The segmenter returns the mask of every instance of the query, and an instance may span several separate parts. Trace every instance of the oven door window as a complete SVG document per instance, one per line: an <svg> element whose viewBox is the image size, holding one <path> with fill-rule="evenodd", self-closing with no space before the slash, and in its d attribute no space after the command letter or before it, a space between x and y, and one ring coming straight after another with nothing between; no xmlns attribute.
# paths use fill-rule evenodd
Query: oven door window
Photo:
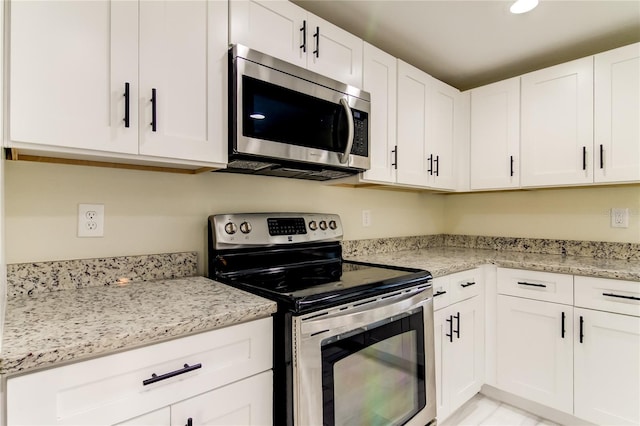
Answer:
<svg viewBox="0 0 640 426"><path fill-rule="evenodd" d="M424 408L426 403L425 386L424 326L422 309L415 313L354 334L327 339L322 346L323 422L325 426L362 425L402 425Z"/></svg>
<svg viewBox="0 0 640 426"><path fill-rule="evenodd" d="M243 117L243 136L335 152L344 152L347 143L348 133L347 121L345 111L341 105L243 75L242 77L243 91L242 111Z"/></svg>

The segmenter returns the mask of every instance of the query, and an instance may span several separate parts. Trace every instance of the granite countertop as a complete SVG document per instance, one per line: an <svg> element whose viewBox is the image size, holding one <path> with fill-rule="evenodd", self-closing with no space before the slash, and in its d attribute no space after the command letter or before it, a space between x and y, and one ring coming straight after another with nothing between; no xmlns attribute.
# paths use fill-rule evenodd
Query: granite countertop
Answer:
<svg viewBox="0 0 640 426"><path fill-rule="evenodd" d="M268 300L202 277L192 277L162 280L131 282L123 284L54 292L37 295L11 298L7 303L0 368L0 374L10 374L38 367L47 367L58 363L107 354L148 344L269 316L276 311L276 303Z"/></svg>
<svg viewBox="0 0 640 426"><path fill-rule="evenodd" d="M633 281L640 281L640 262L633 260L628 260L597 258L582 256L565 256L554 254L541 254L471 248L443 247L435 247L383 253L348 256L349 260L368 262L423 269L430 271L435 278L441 276L470 269L485 264L494 264L501 267L515 268L605 278L621 279Z"/></svg>

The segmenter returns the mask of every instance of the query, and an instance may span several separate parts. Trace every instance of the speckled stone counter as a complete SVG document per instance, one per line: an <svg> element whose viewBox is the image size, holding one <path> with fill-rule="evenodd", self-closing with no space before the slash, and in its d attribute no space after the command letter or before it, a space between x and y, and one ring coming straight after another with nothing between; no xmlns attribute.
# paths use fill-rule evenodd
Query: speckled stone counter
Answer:
<svg viewBox="0 0 640 426"><path fill-rule="evenodd" d="M622 279L640 282L640 262L636 260L598 258L583 256L564 256L556 254L548 254L455 247L434 247L428 248L379 253L373 253L345 256L351 260L425 269L429 271L436 277L470 269L485 264L493 264L503 267L516 268L606 278Z"/></svg>
<svg viewBox="0 0 640 426"><path fill-rule="evenodd" d="M7 303L0 369L0 374L10 374L38 367L48 367L62 362L82 359L149 344L170 338L178 337L268 316L275 312L277 304L268 300L213 281L203 277L191 277L166 280L131 282L98 287L91 286L75 290L57 291L40 294L36 297L26 296L10 297Z"/></svg>

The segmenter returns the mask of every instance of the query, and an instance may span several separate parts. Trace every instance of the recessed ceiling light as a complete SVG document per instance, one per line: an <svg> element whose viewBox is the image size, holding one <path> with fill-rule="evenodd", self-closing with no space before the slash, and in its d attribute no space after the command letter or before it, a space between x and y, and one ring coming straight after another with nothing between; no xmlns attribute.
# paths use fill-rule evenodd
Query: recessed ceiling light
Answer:
<svg viewBox="0 0 640 426"><path fill-rule="evenodd" d="M516 14L520 14L528 12L535 8L538 4L538 0L517 0L510 8L510 12Z"/></svg>

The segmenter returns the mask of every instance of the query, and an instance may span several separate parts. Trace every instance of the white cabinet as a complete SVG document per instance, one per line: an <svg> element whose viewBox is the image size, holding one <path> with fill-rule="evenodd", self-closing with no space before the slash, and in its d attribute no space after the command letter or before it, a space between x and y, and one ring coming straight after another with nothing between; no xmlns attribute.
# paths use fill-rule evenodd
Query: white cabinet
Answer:
<svg viewBox="0 0 640 426"><path fill-rule="evenodd" d="M594 178L595 182L619 182L640 180L640 42L595 55L595 88L594 145L595 151Z"/></svg>
<svg viewBox="0 0 640 426"><path fill-rule="evenodd" d="M434 303L435 350L436 376L437 412L438 422L442 421L479 391L484 381L484 299L481 295L484 287L482 275L479 269L437 278L434 281Z"/></svg>
<svg viewBox="0 0 640 426"><path fill-rule="evenodd" d="M272 318L266 318L119 353L50 369L8 378L6 392L6 424L35 425L111 425L120 423L129 424L187 424L189 417L196 424L224 425L229 424L272 424Z"/></svg>
<svg viewBox="0 0 640 426"><path fill-rule="evenodd" d="M581 184L593 182L592 166L593 162L593 57L587 57L530 73L521 77L521 183L523 187Z"/></svg>
<svg viewBox="0 0 640 426"><path fill-rule="evenodd" d="M516 77L471 90L470 167L470 187L474 190L515 188L519 187L520 139L520 78Z"/></svg>
<svg viewBox="0 0 640 426"><path fill-rule="evenodd" d="M198 0L189 2L168 1L140 2L130 0L82 2L54 1L13 1L9 10L10 51L9 64L9 146L40 151L77 153L98 156L114 156L108 154L126 154L121 158L163 157L157 161L186 160L201 162L226 162L226 130L227 2Z"/></svg>
<svg viewBox="0 0 640 426"><path fill-rule="evenodd" d="M230 0L230 42L243 45L334 79L360 88L362 84L363 43L361 39L287 1Z"/></svg>
<svg viewBox="0 0 640 426"><path fill-rule="evenodd" d="M405 185L453 190L456 186L456 176L454 154L456 131L456 119L460 93L457 89L448 86L409 64L398 60L397 165L397 182Z"/></svg>
<svg viewBox="0 0 640 426"><path fill-rule="evenodd" d="M388 183L394 183L396 179L396 154L397 144L396 139L397 85L397 62L396 58L365 42L364 47L363 82L363 89L371 94L371 116L376 118L370 122L370 154L371 168L362 175L362 181L374 181Z"/></svg>
<svg viewBox="0 0 640 426"><path fill-rule="evenodd" d="M600 424L633 425L640 424L640 333L640 283L617 280L582 277L575 277L576 297L575 303L574 322L575 416Z"/></svg>

